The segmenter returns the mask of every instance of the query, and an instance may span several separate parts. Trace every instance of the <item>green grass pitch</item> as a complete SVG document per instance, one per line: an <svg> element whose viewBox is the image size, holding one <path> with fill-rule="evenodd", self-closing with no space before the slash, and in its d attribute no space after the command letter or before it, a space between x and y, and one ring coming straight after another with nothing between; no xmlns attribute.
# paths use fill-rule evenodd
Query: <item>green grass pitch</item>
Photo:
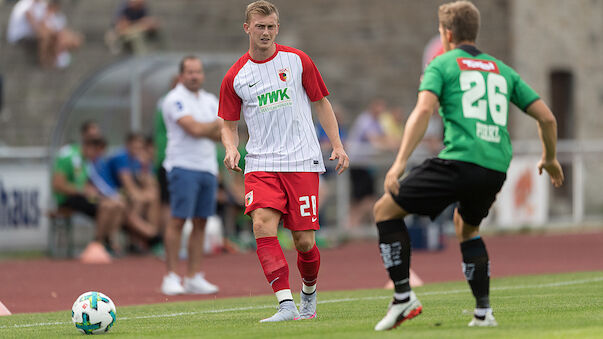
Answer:
<svg viewBox="0 0 603 339"><path fill-rule="evenodd" d="M259 320L274 314L276 302L273 296L208 300L195 302L169 303L138 306L120 307L119 300L115 300L117 307L117 323L105 336L124 338L153 337L246 338L367 338L376 337L439 338L603 338L603 272L586 272L568 274L527 276L493 279L491 297L495 316L499 324L497 328L467 328L474 305L468 286L465 282L430 284L415 290L424 307L423 314L386 333L372 331L373 327L385 313L392 291L382 290L333 291L319 293L318 318L313 320L260 324ZM70 320L70 309L62 312L11 315L0 318L0 338L22 338L81 337Z"/></svg>

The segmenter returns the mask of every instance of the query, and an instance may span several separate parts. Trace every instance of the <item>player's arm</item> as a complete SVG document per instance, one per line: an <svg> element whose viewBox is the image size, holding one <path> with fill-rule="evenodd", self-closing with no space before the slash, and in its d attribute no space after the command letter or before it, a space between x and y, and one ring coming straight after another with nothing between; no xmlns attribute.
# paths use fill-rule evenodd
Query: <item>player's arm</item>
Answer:
<svg viewBox="0 0 603 339"><path fill-rule="evenodd" d="M338 124L334 112L330 103L326 97L323 98L313 103L321 125L325 131L333 149L329 160L339 159L335 170L340 174L349 167L349 158L345 151L340 138Z"/></svg>
<svg viewBox="0 0 603 339"><path fill-rule="evenodd" d="M563 185L564 177L562 169L556 157L557 125L556 119L551 111L542 99L538 99L527 107L526 112L529 115L537 121L539 136L541 140L543 149L542 157L538 165L539 174L542 174L543 169L550 175L552 184L556 187Z"/></svg>
<svg viewBox="0 0 603 339"><path fill-rule="evenodd" d="M237 172L241 172L242 170L238 165L240 158L240 154L237 148L239 143L238 128L238 121L234 121L224 120L222 127L221 139L223 144L225 148L225 155L224 162L225 166L229 169Z"/></svg>
<svg viewBox="0 0 603 339"><path fill-rule="evenodd" d="M437 107L438 103L438 98L433 92L426 90L419 92L417 103L410 115L405 126L401 145L395 160L393 164L386 174L384 185L385 192L390 192L393 194L398 194L399 186L398 180L404 172L409 158L425 134L431 116Z"/></svg>
<svg viewBox="0 0 603 339"><path fill-rule="evenodd" d="M208 138L215 141L219 141L221 137L220 135L221 131L222 122L219 118L211 122L206 123L202 123L197 121L190 115L186 115L177 120L178 125L185 130L185 132L194 137L199 138L203 137Z"/></svg>

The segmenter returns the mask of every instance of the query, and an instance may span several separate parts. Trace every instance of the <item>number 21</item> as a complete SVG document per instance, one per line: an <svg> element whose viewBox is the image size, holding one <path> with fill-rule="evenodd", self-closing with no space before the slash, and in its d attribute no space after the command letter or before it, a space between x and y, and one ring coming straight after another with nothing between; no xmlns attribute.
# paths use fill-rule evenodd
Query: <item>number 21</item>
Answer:
<svg viewBox="0 0 603 339"><path fill-rule="evenodd" d="M313 215L316 215L317 204L316 201L317 200L315 195L311 195L313 196L303 196L299 197L299 201L304 204L300 204L300 212L302 217ZM310 208L310 204L312 208L312 214L308 211L306 211ZM311 205L310 203L311 200Z"/></svg>

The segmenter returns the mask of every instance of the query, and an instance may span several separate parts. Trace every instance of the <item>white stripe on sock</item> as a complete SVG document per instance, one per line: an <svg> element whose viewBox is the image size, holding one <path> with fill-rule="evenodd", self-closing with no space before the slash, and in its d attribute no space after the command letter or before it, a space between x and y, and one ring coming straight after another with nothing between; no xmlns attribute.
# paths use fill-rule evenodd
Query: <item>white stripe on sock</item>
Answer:
<svg viewBox="0 0 603 339"><path fill-rule="evenodd" d="M275 294L279 303L284 300L293 300L292 294L290 289L285 289L275 292Z"/></svg>

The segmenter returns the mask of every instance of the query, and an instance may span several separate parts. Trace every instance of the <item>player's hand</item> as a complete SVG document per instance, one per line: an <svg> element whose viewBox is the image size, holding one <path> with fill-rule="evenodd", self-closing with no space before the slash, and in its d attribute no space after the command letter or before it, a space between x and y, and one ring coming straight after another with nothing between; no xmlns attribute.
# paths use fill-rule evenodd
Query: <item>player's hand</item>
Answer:
<svg viewBox="0 0 603 339"><path fill-rule="evenodd" d="M237 149L231 150L226 149L226 155L225 153L224 163L227 169L237 172L241 172L242 170L238 165L240 158L240 154Z"/></svg>
<svg viewBox="0 0 603 339"><path fill-rule="evenodd" d="M386 174L384 182L384 192L389 192L393 195L397 195L399 192L399 184L398 180L402 175L404 173L405 165L399 166L401 165L393 165Z"/></svg>
<svg viewBox="0 0 603 339"><path fill-rule="evenodd" d="M335 168L338 174L342 174L349 166L350 161L348 156L342 146L338 148L334 148L330 157L329 160L333 160L338 159L338 162Z"/></svg>
<svg viewBox="0 0 603 339"><path fill-rule="evenodd" d="M560 187L563 183L564 179L564 175L561 166L557 160L558 159L553 159L552 161L548 161L542 158L538 164L538 169L540 176L544 169L549 175L551 179L551 183L556 187Z"/></svg>

